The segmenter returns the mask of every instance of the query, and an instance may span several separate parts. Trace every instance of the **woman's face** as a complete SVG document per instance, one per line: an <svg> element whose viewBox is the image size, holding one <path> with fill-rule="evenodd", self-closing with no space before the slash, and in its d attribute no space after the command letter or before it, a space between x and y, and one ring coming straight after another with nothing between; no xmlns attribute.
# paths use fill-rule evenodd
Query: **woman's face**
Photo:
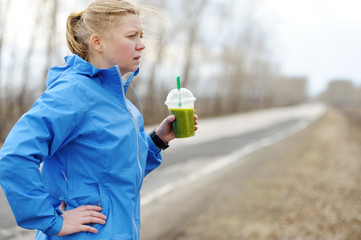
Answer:
<svg viewBox="0 0 361 240"><path fill-rule="evenodd" d="M143 33L142 26L139 16L131 14L129 14L119 18L120 23L118 27L113 30L111 35L107 37L102 40L103 50L103 63L106 68L109 68L118 65L121 73L123 75L129 72L133 72L137 70L139 65L142 51L146 47L142 42Z"/></svg>

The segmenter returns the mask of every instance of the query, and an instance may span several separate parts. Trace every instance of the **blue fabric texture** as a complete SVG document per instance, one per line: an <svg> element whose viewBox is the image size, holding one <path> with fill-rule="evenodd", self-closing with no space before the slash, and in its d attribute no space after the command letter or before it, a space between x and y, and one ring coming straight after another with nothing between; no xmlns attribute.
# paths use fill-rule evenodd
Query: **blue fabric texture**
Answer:
<svg viewBox="0 0 361 240"><path fill-rule="evenodd" d="M11 207L18 225L28 229L39 229L36 239L77 239L139 239L140 223L140 191L144 177L161 163L160 151L154 144L149 135L144 129L143 117L138 110L126 97L128 86L138 71L131 73L124 85L118 66L107 69L98 69L76 55L65 57L66 65L51 68L48 75L46 91L40 96L29 111L21 117L10 132L0 152L0 183ZM84 205L98 205L102 207L102 211L107 217L106 224L102 225L97 224L93 225L100 232L96 234L84 232L61 237L54 236L61 230L63 222L59 205L64 200L68 210Z"/></svg>

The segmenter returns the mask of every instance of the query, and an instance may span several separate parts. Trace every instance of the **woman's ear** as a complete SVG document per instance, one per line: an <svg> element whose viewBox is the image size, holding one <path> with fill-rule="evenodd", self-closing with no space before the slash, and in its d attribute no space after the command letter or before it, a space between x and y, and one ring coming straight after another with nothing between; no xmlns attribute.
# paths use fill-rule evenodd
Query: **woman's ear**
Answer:
<svg viewBox="0 0 361 240"><path fill-rule="evenodd" d="M95 50L100 53L102 53L103 52L103 48L101 39L99 35L97 34L93 34L90 38L90 43L94 50Z"/></svg>

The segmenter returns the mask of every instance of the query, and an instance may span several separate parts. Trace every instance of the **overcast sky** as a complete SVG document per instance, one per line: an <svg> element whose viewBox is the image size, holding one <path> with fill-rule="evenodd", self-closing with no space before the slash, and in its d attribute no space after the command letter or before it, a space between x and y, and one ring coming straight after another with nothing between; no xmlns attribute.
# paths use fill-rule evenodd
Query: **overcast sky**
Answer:
<svg viewBox="0 0 361 240"><path fill-rule="evenodd" d="M326 87L329 80L337 79L341 78L353 81L358 87L361 82L361 0L264 0L262 3L262 8L265 19L271 19L274 29L271 30L277 40L273 50L279 59L282 72L288 75L306 75L309 79L309 85L311 94L315 94L321 91Z"/></svg>
<svg viewBox="0 0 361 240"><path fill-rule="evenodd" d="M309 80L309 92L313 95L317 94L324 90L327 85L328 81L335 79L348 79L352 81L357 85L361 85L361 0L249 0L251 3L259 1L258 9L259 11L258 16L267 23L269 28L272 51L275 59L279 62L280 68L283 74L291 76L306 76ZM22 20L22 25L35 17L26 13L22 14L21 10L27 9L23 8L17 8L17 14L13 16L26 15L27 17L26 21ZM12 35L17 36L16 42L22 41L19 33L29 31L32 29L27 27L18 32ZM73 5L79 6L81 2L87 2L81 0L73 1ZM15 18L12 22L14 26L18 20L23 18ZM247 0L234 0L237 2L247 2Z"/></svg>

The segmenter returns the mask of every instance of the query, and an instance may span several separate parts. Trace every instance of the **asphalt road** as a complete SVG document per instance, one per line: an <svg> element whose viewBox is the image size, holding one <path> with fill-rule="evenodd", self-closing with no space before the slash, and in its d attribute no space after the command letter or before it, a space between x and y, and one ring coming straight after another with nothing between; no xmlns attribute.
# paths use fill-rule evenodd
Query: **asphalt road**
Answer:
<svg viewBox="0 0 361 240"><path fill-rule="evenodd" d="M253 144L254 143L277 135L281 132L291 129L299 124L303 123L303 118L294 118L277 123L273 125L249 132L234 136L226 137L215 140L175 149L174 151L165 151L162 155L164 160L160 168L148 177L145 180L142 190L143 195L151 194L151 193L164 186L164 183L169 183L181 181L196 170L215 162L221 157L223 157Z"/></svg>
<svg viewBox="0 0 361 240"><path fill-rule="evenodd" d="M148 240L162 239L167 240L176 239L191 220L207 206L209 198L218 198L219 186L227 187L223 180L230 173L245 166L248 155L283 139L307 127L325 112L324 106L316 104L309 104L295 107L274 109L213 119L200 120L200 127L195 137L187 139L175 140L163 154L163 164L145 179L142 190L142 219L141 240Z"/></svg>
<svg viewBox="0 0 361 240"><path fill-rule="evenodd" d="M319 104L308 104L294 107L272 109L245 114L240 114L219 118L200 120L199 129L195 137L173 141L170 148L163 153L163 164L145 179L142 191L142 240L155 239L165 239L166 234L176 225L181 228L179 220L185 217L191 217L194 207L200 208L203 203L201 196L206 196L207 192L199 186L206 183L207 178L215 175L223 169L230 166L236 162L242 161L243 157L249 154L284 138L302 129L319 117L324 111L324 106ZM0 240L29 240L34 238L34 231L24 230L17 227L8 204L1 190L0 195ZM191 202L182 200L181 204L191 204L181 212L173 211L164 212L164 205L175 203L173 199L178 199L179 194L187 192L184 196L195 196L194 191L198 191L202 190L202 194L197 194L198 198L193 198ZM171 219L176 213L182 216Z"/></svg>
<svg viewBox="0 0 361 240"><path fill-rule="evenodd" d="M142 204L144 207L149 203L182 185L187 184L216 171L241 159L246 155L287 137L292 134L303 129L325 112L324 105L314 104L307 104L294 107L272 109L244 114L239 114L226 117L200 120L200 125L195 137L184 139L177 139L171 142L169 149L162 153L163 159L161 166L148 176L145 179L142 189Z"/></svg>

